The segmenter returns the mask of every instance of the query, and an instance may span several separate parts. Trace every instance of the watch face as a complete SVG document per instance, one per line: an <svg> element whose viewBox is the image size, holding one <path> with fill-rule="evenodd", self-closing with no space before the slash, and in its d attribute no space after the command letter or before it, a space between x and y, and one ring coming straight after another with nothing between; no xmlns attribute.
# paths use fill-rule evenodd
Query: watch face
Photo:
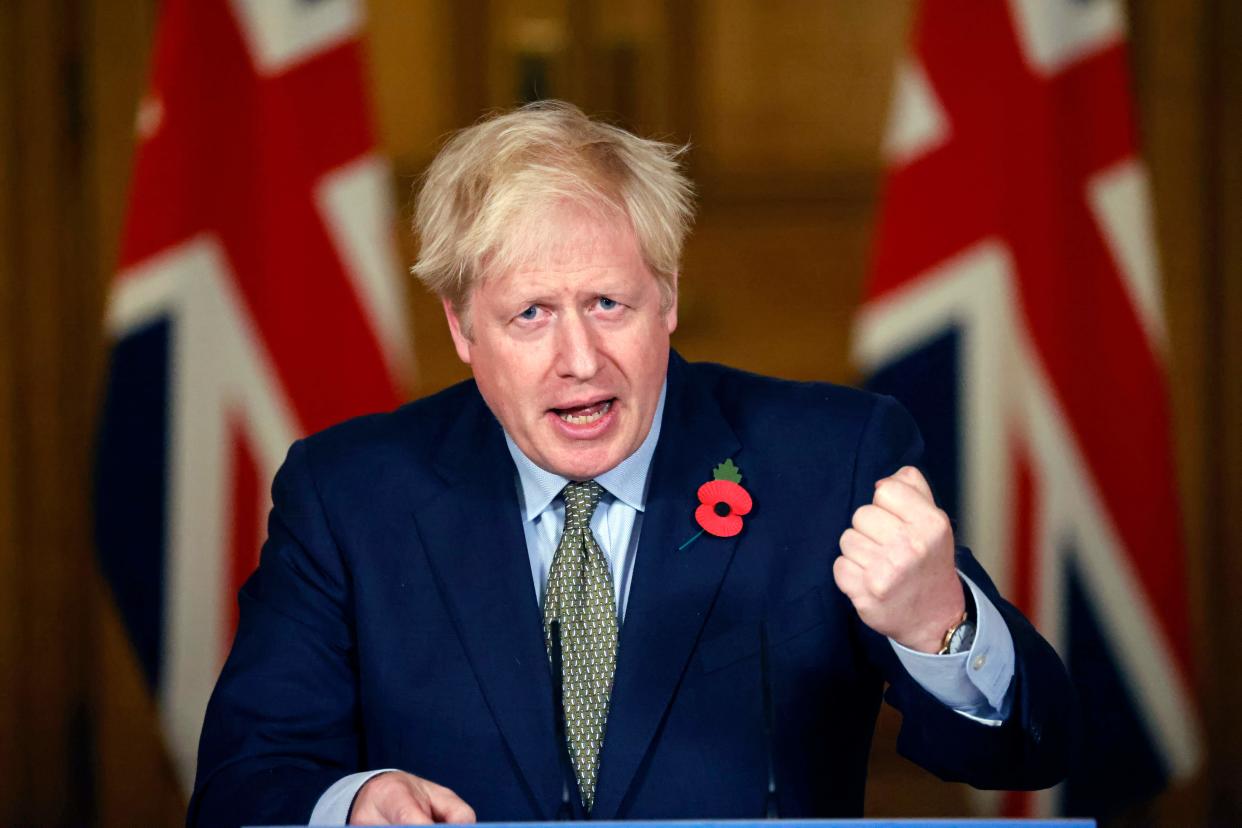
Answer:
<svg viewBox="0 0 1242 828"><path fill-rule="evenodd" d="M968 649L973 643L975 635L975 624L971 621L966 621L959 625L953 634L950 640L949 650L951 654L959 653Z"/></svg>

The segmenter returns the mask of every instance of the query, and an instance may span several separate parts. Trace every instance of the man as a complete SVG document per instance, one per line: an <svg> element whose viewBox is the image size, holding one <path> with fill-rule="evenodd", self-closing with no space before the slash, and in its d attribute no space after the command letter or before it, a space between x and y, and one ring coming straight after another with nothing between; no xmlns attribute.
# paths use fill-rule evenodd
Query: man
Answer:
<svg viewBox="0 0 1242 828"><path fill-rule="evenodd" d="M967 551L955 550L950 524L915 467L922 443L911 420L893 400L830 385L782 382L717 366L686 364L668 345L677 322L677 264L691 214L689 185L677 168L678 150L592 121L569 105L545 102L494 118L456 134L432 164L418 201L419 277L441 296L453 341L475 380L386 414L352 421L295 444L273 485L274 505L260 567L241 592L239 632L206 715L191 824L512 820L848 816L861 813L868 748L883 687L904 716L899 749L938 775L986 787L1047 787L1063 777L1074 729L1074 696L1059 658L997 591Z"/></svg>

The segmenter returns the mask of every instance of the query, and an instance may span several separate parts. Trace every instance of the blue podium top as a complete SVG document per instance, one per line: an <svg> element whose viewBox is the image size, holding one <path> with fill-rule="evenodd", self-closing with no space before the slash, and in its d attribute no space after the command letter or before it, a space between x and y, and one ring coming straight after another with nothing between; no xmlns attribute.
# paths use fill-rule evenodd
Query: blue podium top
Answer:
<svg viewBox="0 0 1242 828"><path fill-rule="evenodd" d="M1057 826L1061 828L1095 828L1096 820L1083 818L1065 819L978 819L954 817L946 818L793 820L766 820L744 821L717 820L655 821L590 821L590 824L615 828L630 826L634 828L780 828L785 825L791 828L835 828L849 826L872 828L918 828L922 826L968 826L972 828L1002 828L1006 827L1037 828L1044 826ZM485 824L493 828L562 828L567 822L494 822ZM249 828L304 828L304 826L252 826Z"/></svg>

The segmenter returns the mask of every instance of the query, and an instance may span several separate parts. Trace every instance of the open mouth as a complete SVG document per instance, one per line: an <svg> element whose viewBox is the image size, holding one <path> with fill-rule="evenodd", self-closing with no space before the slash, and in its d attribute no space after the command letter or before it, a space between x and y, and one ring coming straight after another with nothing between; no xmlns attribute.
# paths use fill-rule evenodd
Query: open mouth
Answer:
<svg viewBox="0 0 1242 828"><path fill-rule="evenodd" d="M584 405L567 408L553 408L553 412L565 422L574 425L588 425L598 421L607 414L616 398L610 398Z"/></svg>

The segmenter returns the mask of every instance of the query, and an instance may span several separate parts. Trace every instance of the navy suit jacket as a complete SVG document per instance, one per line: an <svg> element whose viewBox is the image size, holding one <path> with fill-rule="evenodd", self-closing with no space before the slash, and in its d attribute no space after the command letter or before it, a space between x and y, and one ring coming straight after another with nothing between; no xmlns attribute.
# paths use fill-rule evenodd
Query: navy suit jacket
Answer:
<svg viewBox="0 0 1242 828"><path fill-rule="evenodd" d="M874 481L919 458L922 440L909 416L891 399L837 386L779 381L713 365L687 363L672 353L663 426L655 456L618 660L592 819L762 817L772 754L782 817L857 816L862 810L868 752L882 692L904 714L898 750L939 776L986 788L1047 787L1063 777L1076 728L1074 694L1058 656L996 589L967 551L959 551L958 567L988 594L1009 625L1017 657L1011 713L1000 728L981 725L942 706L904 672L886 640L866 627L834 583L831 566L854 509L870 501ZM470 381L388 413L350 421L294 444L273 485L274 506L259 568L241 591L238 634L207 711L189 823L209 825L306 821L319 796L343 774L395 766L451 787L485 820L548 820L556 817L565 778L555 730L552 682L520 519L514 471L499 425ZM755 505L737 538L693 537L697 489L726 457L738 464ZM765 683L773 701L771 751L765 733Z"/></svg>

